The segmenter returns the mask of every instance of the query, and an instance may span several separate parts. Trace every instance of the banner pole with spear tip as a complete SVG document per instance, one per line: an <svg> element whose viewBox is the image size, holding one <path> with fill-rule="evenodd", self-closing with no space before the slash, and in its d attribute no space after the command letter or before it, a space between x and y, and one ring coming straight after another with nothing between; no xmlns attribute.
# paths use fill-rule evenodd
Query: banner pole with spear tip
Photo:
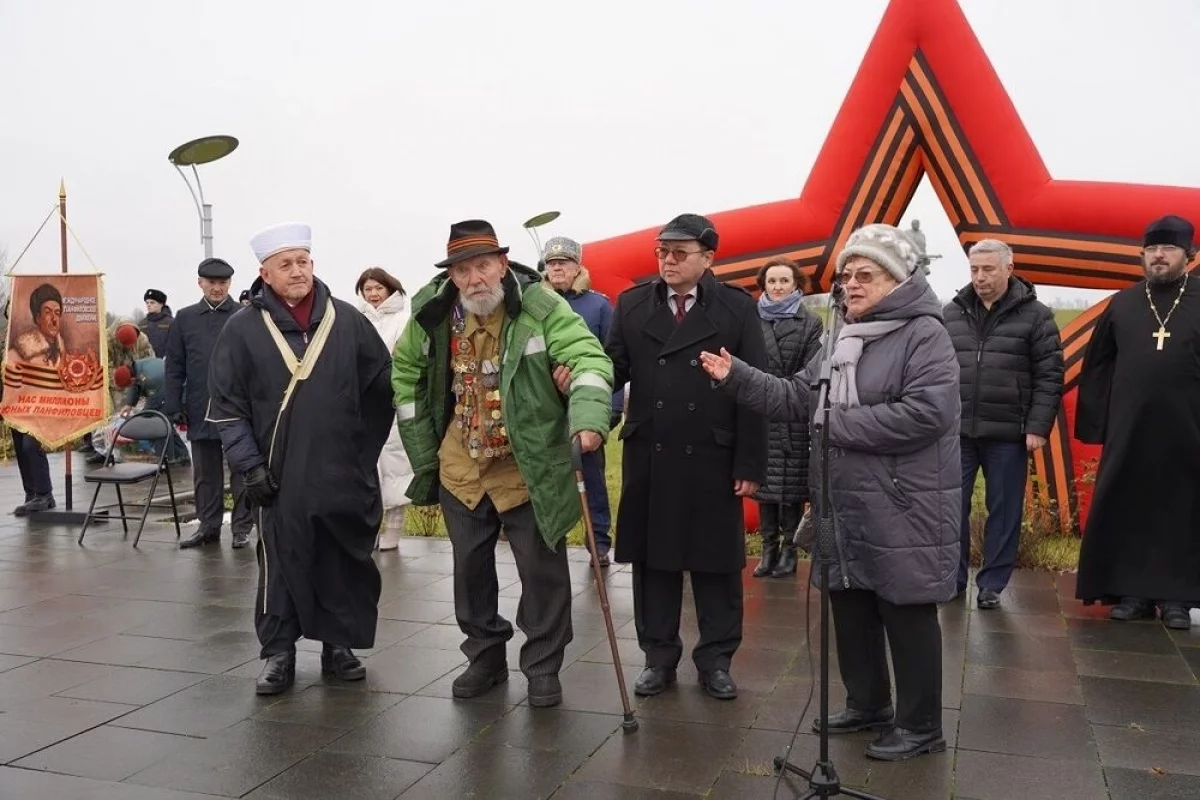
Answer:
<svg viewBox="0 0 1200 800"><path fill-rule="evenodd" d="M59 197L60 235L61 273L65 274L69 273L68 256L66 210L67 197L65 187L65 179L61 179ZM64 511L70 513L73 508L73 482L72 459L73 442L68 442L64 449L65 489L64 493L65 505Z"/></svg>

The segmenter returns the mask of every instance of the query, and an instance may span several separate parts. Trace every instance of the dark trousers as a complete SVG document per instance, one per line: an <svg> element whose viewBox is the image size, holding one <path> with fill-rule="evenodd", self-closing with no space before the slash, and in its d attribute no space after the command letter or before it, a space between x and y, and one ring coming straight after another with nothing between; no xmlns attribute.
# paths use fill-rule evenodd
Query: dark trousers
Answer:
<svg viewBox="0 0 1200 800"><path fill-rule="evenodd" d="M484 658L499 663L505 659L505 645L513 636L512 624L499 615L495 549L502 526L516 561L522 588L515 621L527 638L520 652L520 670L528 677L557 674L563 664L565 647L573 640L571 605L572 593L565 541L552 553L543 541L529 501L501 514L486 494L473 511L442 487L440 491L441 508L453 549L455 614L461 631L467 637L460 649L472 663Z"/></svg>
<svg viewBox="0 0 1200 800"><path fill-rule="evenodd" d="M765 542L772 536L783 536L785 544L792 544L803 513L803 503L790 504L788 503L765 502L759 503L760 525L760 534Z"/></svg>
<svg viewBox="0 0 1200 800"><path fill-rule="evenodd" d="M224 459L221 443L217 440L196 440L191 443L193 460L193 478L195 494L195 505L201 529L219 533L221 529L224 510ZM234 502L231 524L233 533L250 532L253 522L241 475L231 471L230 481Z"/></svg>
<svg viewBox="0 0 1200 800"><path fill-rule="evenodd" d="M280 584L272 588L272 598L280 601L272 605L281 613L266 614L263 610L266 605L265 597L267 572L264 568L264 555L267 544L260 538L256 550L259 568L258 572L259 576L255 610L255 628L261 647L260 658L266 659L274 655L295 652L297 641L302 637L302 629L292 598L282 583L283 579L281 575L274 576L271 580Z"/></svg>
<svg viewBox="0 0 1200 800"><path fill-rule="evenodd" d="M851 589L830 592L830 598L840 671L847 693L847 708L863 712L878 711L892 704L886 647L890 646L896 681L895 725L914 732L929 732L941 728L942 661L941 656L941 633L936 604L895 605L866 590Z"/></svg>
<svg viewBox="0 0 1200 800"><path fill-rule="evenodd" d="M605 476L605 458L604 447L595 451L583 454L582 462L585 488L598 551L602 553L611 549L611 539L610 535L611 519L610 507Z"/></svg>
<svg viewBox="0 0 1200 800"><path fill-rule="evenodd" d="M691 655L697 668L701 673L717 669L729 670L732 659L742 640L743 605L742 572L708 573L691 571L689 575L698 618L699 640ZM683 650L679 632L682 607L683 572L655 570L635 561L633 565L633 583L635 624L639 645L645 654L647 667L675 668L681 659Z"/></svg>
<svg viewBox="0 0 1200 800"><path fill-rule="evenodd" d="M36 496L49 495L53 493L48 460L45 452L37 439L10 427L15 453L26 501L32 500Z"/></svg>
<svg viewBox="0 0 1200 800"><path fill-rule="evenodd" d="M985 524L983 561L976 578L977 588L1001 592L1007 585L1016 563L1024 505L1028 465L1028 454L1023 442L994 441L962 437L961 442L962 483L962 511L960 561L957 584L960 591L967 587L970 556L970 525L971 503L977 472L982 468L985 484L987 519Z"/></svg>

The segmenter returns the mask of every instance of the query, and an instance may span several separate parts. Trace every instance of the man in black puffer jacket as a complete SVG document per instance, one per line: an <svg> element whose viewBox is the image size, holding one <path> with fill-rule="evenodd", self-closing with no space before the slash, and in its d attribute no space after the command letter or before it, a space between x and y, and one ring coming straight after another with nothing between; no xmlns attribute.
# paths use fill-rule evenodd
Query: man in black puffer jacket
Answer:
<svg viewBox="0 0 1200 800"><path fill-rule="evenodd" d="M969 252L972 281L944 308L945 325L952 339L960 365L962 489L962 522L958 593L967 590L970 555L970 524L971 500L977 472L982 466L986 490L987 518L985 527L983 563L976 578L979 609L996 609L1015 565L1022 521L1029 453L1044 446L1057 417L1062 397L1064 366L1059 331L1051 310L1037 299L1033 284L1013 274L1012 249L998 240L986 239L975 244Z"/></svg>

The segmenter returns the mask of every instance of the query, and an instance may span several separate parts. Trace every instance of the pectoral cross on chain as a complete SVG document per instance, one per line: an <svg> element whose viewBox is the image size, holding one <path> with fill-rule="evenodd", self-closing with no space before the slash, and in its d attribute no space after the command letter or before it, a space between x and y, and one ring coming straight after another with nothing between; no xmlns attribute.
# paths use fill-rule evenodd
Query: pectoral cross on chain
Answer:
<svg viewBox="0 0 1200 800"><path fill-rule="evenodd" d="M1165 339L1171 337L1170 333L1166 331L1164 327L1160 327L1160 329L1151 336L1157 340L1157 345L1156 349L1159 351L1163 350Z"/></svg>

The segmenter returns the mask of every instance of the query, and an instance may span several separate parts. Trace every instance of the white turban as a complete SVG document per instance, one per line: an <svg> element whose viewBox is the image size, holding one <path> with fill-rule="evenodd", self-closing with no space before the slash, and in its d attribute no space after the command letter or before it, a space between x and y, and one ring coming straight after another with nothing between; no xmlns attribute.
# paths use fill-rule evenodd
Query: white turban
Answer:
<svg viewBox="0 0 1200 800"><path fill-rule="evenodd" d="M276 253L291 249L302 249L311 252L311 226L301 223L290 222L275 225L260 231L251 238L250 243L260 264Z"/></svg>

